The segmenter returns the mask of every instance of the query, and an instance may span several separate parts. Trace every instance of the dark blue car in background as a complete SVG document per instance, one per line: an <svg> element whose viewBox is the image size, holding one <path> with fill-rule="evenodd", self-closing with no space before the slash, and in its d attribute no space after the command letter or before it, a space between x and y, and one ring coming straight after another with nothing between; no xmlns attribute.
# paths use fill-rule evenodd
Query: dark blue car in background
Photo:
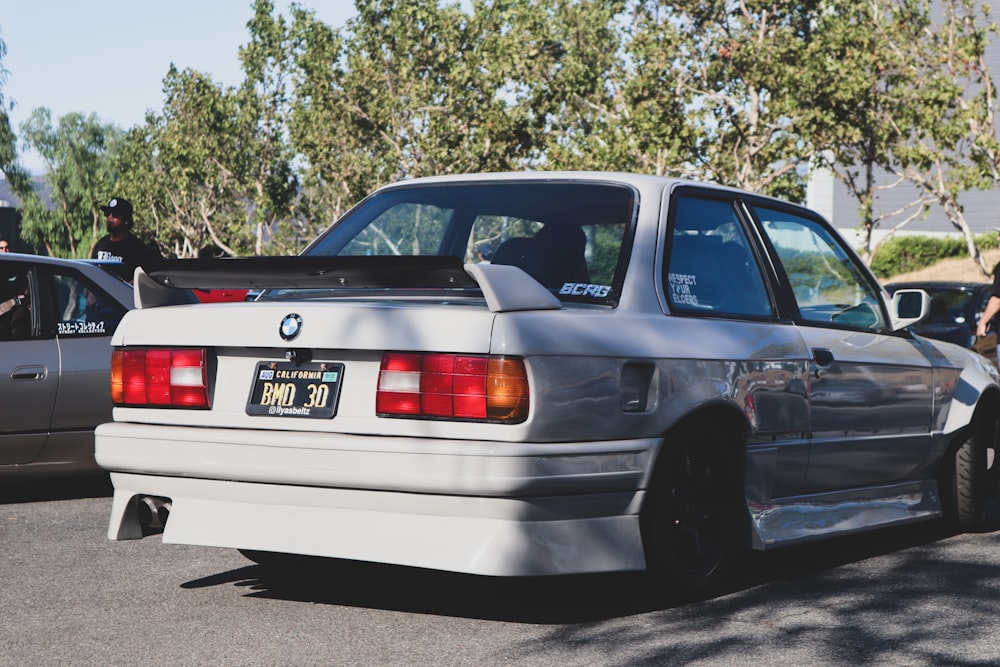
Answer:
<svg viewBox="0 0 1000 667"><path fill-rule="evenodd" d="M990 327L988 336L977 340L976 331L978 319L985 309L992 287L992 283L956 282L903 282L886 284L886 289L891 294L900 289L924 289L931 297L930 315L910 328L913 332L925 337L954 343L978 352L997 365L997 349L996 322Z"/></svg>

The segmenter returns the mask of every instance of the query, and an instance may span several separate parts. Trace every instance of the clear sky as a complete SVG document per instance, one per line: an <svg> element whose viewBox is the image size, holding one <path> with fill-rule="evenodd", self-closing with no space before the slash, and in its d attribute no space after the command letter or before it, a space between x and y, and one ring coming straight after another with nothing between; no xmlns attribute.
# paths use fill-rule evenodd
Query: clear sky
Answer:
<svg viewBox="0 0 1000 667"><path fill-rule="evenodd" d="M19 126L38 106L50 109L54 121L69 112L96 113L100 120L127 128L142 122L147 110L163 110L162 82L172 62L180 69L191 68L203 72L222 85L234 86L242 80L237 50L250 40L246 25L252 15L252 0L100 0L91 3L78 0L0 0L0 36L8 50L0 65L8 71L2 87L5 103L15 105L10 114L13 130L19 136ZM339 28L355 13L353 0L300 0L299 5L315 10L318 19ZM31 171L41 171L42 163L39 157L24 153L19 146L23 164ZM288 0L274 0L275 9L288 16Z"/></svg>

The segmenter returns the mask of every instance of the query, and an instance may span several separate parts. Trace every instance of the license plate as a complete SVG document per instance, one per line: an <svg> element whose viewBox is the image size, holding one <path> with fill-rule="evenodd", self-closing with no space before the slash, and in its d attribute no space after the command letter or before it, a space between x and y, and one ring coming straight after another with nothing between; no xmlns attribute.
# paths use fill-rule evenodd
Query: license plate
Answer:
<svg viewBox="0 0 1000 667"><path fill-rule="evenodd" d="M259 362L256 367L250 395L246 408L246 414L288 417L317 418L331 418L335 414L344 366L340 363L317 362L298 364L291 362Z"/></svg>

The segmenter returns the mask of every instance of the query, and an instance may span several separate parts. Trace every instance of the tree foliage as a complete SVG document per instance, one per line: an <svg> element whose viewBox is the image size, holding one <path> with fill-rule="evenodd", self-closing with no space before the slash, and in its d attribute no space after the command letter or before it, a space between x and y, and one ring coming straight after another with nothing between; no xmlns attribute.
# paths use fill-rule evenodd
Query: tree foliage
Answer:
<svg viewBox="0 0 1000 667"><path fill-rule="evenodd" d="M38 200L29 174L19 163L17 152L17 138L10 123L9 109L4 93L7 71L3 65L3 61L7 53L6 43L0 38L0 173L9 183L13 192L25 202Z"/></svg>
<svg viewBox="0 0 1000 667"><path fill-rule="evenodd" d="M449 0L355 0L356 15L340 28L328 26L300 4L281 16L271 0L254 0L248 42L239 52L245 80L226 89L201 72L171 68L164 80L165 106L96 155L111 161L89 165L94 186L129 196L166 253L189 257L211 242L232 254L291 253L375 188L390 181L437 174L529 169L608 169L705 179L801 201L811 169L829 166L857 199L869 252L874 228L889 222L900 228L937 202L976 251L959 202L965 189L993 187L1000 176L1000 151L994 123L995 89L982 55L992 30L986 7L971 0L934 0L945 11L932 13L930 0L677 0ZM93 201L66 196L63 214L32 209L39 235L66 233L66 252L75 253L94 234ZM917 186L913 202L888 218L876 215L880 174ZM58 157L52 164L84 164L86 141L83 133L75 137L83 153ZM41 118L34 141L48 141ZM2 121L0 117L0 169L4 163ZM66 183L67 192L92 186ZM54 184L70 175L53 173Z"/></svg>
<svg viewBox="0 0 1000 667"><path fill-rule="evenodd" d="M95 114L87 116L73 112L62 117L53 125L51 113L47 108L37 108L21 126L22 143L40 154L46 166L45 178L52 202L46 203L36 196L23 202L20 235L26 241L38 247L44 247L50 255L70 257L89 257L94 245L104 232L104 217L98 207L111 196L115 175L109 159L110 148L122 136L122 131L112 124L103 124Z"/></svg>

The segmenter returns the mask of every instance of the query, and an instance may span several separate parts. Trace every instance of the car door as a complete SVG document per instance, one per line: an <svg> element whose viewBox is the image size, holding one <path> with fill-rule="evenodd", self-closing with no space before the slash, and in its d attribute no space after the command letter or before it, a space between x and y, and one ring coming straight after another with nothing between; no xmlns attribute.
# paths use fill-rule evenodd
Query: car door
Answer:
<svg viewBox="0 0 1000 667"><path fill-rule="evenodd" d="M738 200L730 194L682 186L671 195L670 234L664 288L672 315L706 319L716 332L724 332L728 346L706 349L706 355L727 364L727 383L735 387L735 397L745 412L751 429L747 445L748 465L769 468L769 496L755 498L762 501L799 494L808 461L809 408L804 379L808 364L807 353L792 324L779 321L768 285L767 272L740 212Z"/></svg>
<svg viewBox="0 0 1000 667"><path fill-rule="evenodd" d="M931 365L920 345L905 332L892 333L877 283L845 246L839 235L818 219L811 219L789 210L750 203L750 207L780 262L779 273L785 297L811 357L808 381L810 408L810 453L803 492L808 493L885 484L918 476L929 452L933 406Z"/></svg>
<svg viewBox="0 0 1000 667"><path fill-rule="evenodd" d="M0 262L0 310L4 311L0 318L0 410L3 416L0 420L0 465L19 464L31 462L45 445L58 389L60 373L58 344L52 333L43 331L41 313L38 306L39 283L37 273L28 262ZM16 314L23 318L25 327L14 327L11 322Z"/></svg>
<svg viewBox="0 0 1000 667"><path fill-rule="evenodd" d="M125 307L113 298L93 280L71 268L47 267L48 284L51 288L56 337L62 364L62 376L55 400L51 428L50 443L63 447L85 446L92 447L93 439L92 431L96 425L111 420L110 379L111 337L126 311Z"/></svg>

